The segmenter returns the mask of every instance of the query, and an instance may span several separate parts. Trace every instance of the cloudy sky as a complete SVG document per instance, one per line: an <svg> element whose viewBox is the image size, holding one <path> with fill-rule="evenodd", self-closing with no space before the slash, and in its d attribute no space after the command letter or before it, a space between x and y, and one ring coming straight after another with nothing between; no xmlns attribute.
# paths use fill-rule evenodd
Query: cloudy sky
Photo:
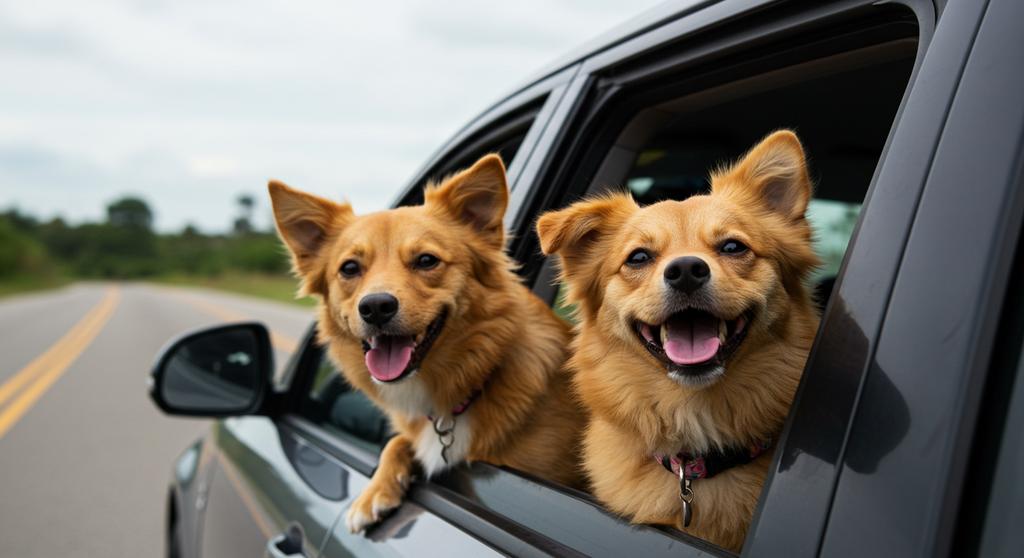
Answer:
<svg viewBox="0 0 1024 558"><path fill-rule="evenodd" d="M364 2L319 0L254 2L247 0L47 0L40 2L0 1L0 209L15 207L45 219L59 215L73 222L102 219L105 205L122 194L140 195L154 207L158 229L175 232L190 222L209 232L226 230L237 213L236 196L246 192L258 196L258 226L270 223L263 185L270 176L334 198L348 197L359 211L381 209L448 136L539 68L581 43L657 4L652 0L521 0L501 3L476 0Z"/></svg>

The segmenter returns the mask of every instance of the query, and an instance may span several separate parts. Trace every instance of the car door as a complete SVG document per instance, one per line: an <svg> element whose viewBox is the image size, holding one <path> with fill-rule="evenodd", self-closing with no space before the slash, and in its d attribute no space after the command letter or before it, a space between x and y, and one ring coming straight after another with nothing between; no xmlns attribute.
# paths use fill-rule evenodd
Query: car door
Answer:
<svg viewBox="0 0 1024 558"><path fill-rule="evenodd" d="M346 493L349 470L336 460L318 451L280 421L267 416L244 416L215 421L207 438L202 454L206 463L205 474L196 503L201 510L201 523L198 533L200 556L225 558L263 556L316 556L322 541L336 520ZM288 366L293 368L301 358L295 358Z"/></svg>

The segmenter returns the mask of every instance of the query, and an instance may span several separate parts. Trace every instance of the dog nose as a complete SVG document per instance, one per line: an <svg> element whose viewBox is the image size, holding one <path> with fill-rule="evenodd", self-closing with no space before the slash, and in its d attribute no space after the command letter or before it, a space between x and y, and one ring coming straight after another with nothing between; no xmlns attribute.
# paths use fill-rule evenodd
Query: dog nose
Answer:
<svg viewBox="0 0 1024 558"><path fill-rule="evenodd" d="M358 310L363 320L371 325L382 326L392 319L398 312L399 304L398 299L391 295L386 293L377 293L364 296L358 304Z"/></svg>
<svg viewBox="0 0 1024 558"><path fill-rule="evenodd" d="M684 256L671 261L664 270L664 280L672 288L688 294L692 293L707 283L710 277L710 268L704 260L693 256Z"/></svg>

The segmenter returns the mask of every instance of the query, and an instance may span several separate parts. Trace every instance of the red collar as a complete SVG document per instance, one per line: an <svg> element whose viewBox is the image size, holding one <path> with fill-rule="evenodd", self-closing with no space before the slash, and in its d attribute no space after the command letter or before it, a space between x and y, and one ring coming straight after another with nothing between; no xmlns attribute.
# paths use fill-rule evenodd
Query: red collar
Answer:
<svg viewBox="0 0 1024 558"><path fill-rule="evenodd" d="M653 459L674 475L682 479L693 480L712 477L732 467L748 464L769 449L773 442L769 439L755 443L748 447L734 447L719 451L714 451L703 454L694 454L683 451L671 456L667 455L655 454ZM680 476L680 468L684 474Z"/></svg>

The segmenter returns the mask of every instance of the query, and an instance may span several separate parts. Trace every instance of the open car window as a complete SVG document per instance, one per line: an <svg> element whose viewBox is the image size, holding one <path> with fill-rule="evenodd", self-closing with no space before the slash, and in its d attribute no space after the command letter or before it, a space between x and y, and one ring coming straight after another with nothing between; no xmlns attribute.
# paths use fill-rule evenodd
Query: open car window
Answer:
<svg viewBox="0 0 1024 558"><path fill-rule="evenodd" d="M806 213L814 233L814 246L822 264L809 279L819 306L825 308L857 225L870 186L918 58L916 28L908 24L877 40L877 35L859 44L847 44L845 50L810 49L807 58L792 57L760 74L733 74L718 83L687 72L677 74L678 84L660 75L654 85L621 83L609 78L622 93L597 100L594 107L582 111L588 118L568 159L559 162L564 174L548 187L547 208L558 209L586 196L610 190L629 191L642 206L665 200L680 200L709 191L711 172L737 160L761 139L781 127L795 130L804 145L816 193ZM533 291L550 302L557 314L574 323L574 309L566 303L553 258L529 265L537 270Z"/></svg>
<svg viewBox="0 0 1024 558"><path fill-rule="evenodd" d="M638 109L615 139L586 192L591 194L613 188L628 190L642 206L665 200L680 200L709 191L711 171L739 159L757 141L774 130L785 128L796 130L807 152L816 194L806 213L814 232L815 247L822 264L810 277L819 304L825 306L860 214L860 209L913 68L917 43L907 39L845 53L826 62L816 61L771 73L759 82L755 79L668 99ZM560 286L552 298L556 312L572 320L572 309L566 305ZM857 85L872 82L870 90Z"/></svg>
<svg viewBox="0 0 1024 558"><path fill-rule="evenodd" d="M308 388L301 393L298 414L336 435L373 453L378 453L393 433L386 415L361 392L351 387L323 348L318 347L313 357L304 359L302 375ZM545 98L541 97L497 120L494 125L465 140L428 172L425 178L417 183L401 201L399 205L411 205L422 203L422 186L472 165L479 157L489 153L499 153L507 166L511 166L519 153L519 149L533 124Z"/></svg>

